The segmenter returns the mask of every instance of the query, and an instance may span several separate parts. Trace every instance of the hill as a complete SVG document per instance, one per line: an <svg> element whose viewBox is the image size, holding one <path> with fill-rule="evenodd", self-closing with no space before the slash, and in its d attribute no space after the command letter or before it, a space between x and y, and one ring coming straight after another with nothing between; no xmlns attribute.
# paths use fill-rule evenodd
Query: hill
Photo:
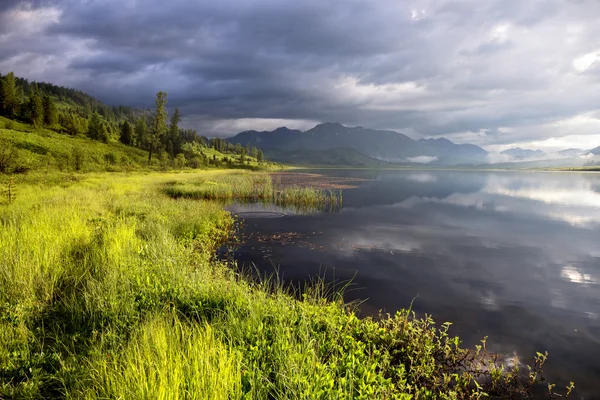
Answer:
<svg viewBox="0 0 600 400"><path fill-rule="evenodd" d="M240 163L240 156L221 152L211 147L191 143L185 146L181 157L169 158L165 153L148 163L148 151L111 140L106 143L91 139L83 135L73 136L62 134L46 128L35 129L33 126L0 117L0 173L17 173L31 171L94 172L107 171L157 170L222 167L256 169L275 167L274 163L259 162L252 156L244 156L244 161Z"/></svg>
<svg viewBox="0 0 600 400"><path fill-rule="evenodd" d="M446 165L469 164L480 164L486 161L487 152L478 146L467 144L460 145L443 138L414 140L403 134L393 131L377 130L361 127L347 127L338 123L322 123L307 131L291 130L285 127L278 128L273 131L248 131L242 132L231 138L227 139L228 142L243 145L260 146L269 157L279 157L281 161L292 162L293 158L285 159L281 156L294 151L303 150L308 161L313 158L320 159L318 155L307 155L311 152L345 148L351 149L369 158L388 163Z"/></svg>
<svg viewBox="0 0 600 400"><path fill-rule="evenodd" d="M537 158L545 156L545 154L543 151L539 150L523 149L519 147L514 147L516 148L512 148L502 151L500 154L508 155L514 158L514 159L521 160L533 158Z"/></svg>
<svg viewBox="0 0 600 400"><path fill-rule="evenodd" d="M84 171L95 171L152 168L168 169L189 167L194 168L215 167L254 168L269 167L261 150L255 147L234 145L217 138L211 139L199 135L193 130L179 128L180 116L176 108L169 120L166 108L167 94L161 91L157 95L157 105L160 99L160 113L153 114L125 106L112 107L104 104L83 92L46 83L29 82L10 73L0 77L0 173L15 173L38 169L50 169ZM154 115L161 115L160 121Z"/></svg>
<svg viewBox="0 0 600 400"><path fill-rule="evenodd" d="M565 149L557 152L559 156L568 157L577 157L585 153L585 150L574 148L568 148L570 149Z"/></svg>

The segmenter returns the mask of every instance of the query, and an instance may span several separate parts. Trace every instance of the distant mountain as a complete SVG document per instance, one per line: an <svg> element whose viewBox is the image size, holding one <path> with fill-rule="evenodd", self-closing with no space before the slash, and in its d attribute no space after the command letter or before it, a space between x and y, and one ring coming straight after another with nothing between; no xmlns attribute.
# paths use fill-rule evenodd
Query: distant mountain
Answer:
<svg viewBox="0 0 600 400"><path fill-rule="evenodd" d="M585 153L586 153L586 151L581 149L574 148L570 148L568 149L562 150L557 152L559 156L568 157L577 157Z"/></svg>
<svg viewBox="0 0 600 400"><path fill-rule="evenodd" d="M284 154L298 150L306 150L319 151L343 148L351 149L369 158L385 162L409 164L450 165L467 164L481 164L486 162L487 152L478 146L466 144L460 145L443 138L414 140L407 136L394 131L382 130L377 130L361 127L347 127L337 123L322 123L307 131L303 132L282 127L269 132L246 131L227 139L230 143L260 147L268 157Z"/></svg>
<svg viewBox="0 0 600 400"><path fill-rule="evenodd" d="M597 147L589 151L587 154L600 155L600 146L598 147Z"/></svg>
<svg viewBox="0 0 600 400"><path fill-rule="evenodd" d="M514 147L516 148L511 148L503 151L499 154L508 155L518 160L522 160L541 157L546 156L544 152L540 150L523 149L519 147Z"/></svg>
<svg viewBox="0 0 600 400"><path fill-rule="evenodd" d="M296 165L327 166L371 167L381 167L390 166L391 164L372 158L366 156L353 149L347 148L335 148L328 150L311 150L301 149L285 151L271 149L268 153L269 160L277 162L288 163Z"/></svg>

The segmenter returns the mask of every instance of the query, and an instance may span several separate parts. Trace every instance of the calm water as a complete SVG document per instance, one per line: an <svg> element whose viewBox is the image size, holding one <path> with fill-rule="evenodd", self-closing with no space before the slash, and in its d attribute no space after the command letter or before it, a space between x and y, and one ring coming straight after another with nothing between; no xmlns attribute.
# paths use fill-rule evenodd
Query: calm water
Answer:
<svg viewBox="0 0 600 400"><path fill-rule="evenodd" d="M343 190L343 209L338 212L298 215L280 210L282 214L256 213L260 208L236 207L234 211L254 211L243 215L246 240L236 255L246 266L253 262L260 271L271 273L276 270L286 282L301 282L312 276L325 275L327 280L345 281L353 278L353 285L346 295L347 300L366 299L361 308L362 314L374 314L380 309L391 313L412 304L416 312L432 314L437 321L453 321L453 333L460 335L469 346L487 335L492 349L505 354L515 354L528 363L535 351L549 351L548 379L562 383L575 380L580 397L600 399L600 175L564 173L414 171L391 172L329 171L329 175L362 178L358 188Z"/></svg>

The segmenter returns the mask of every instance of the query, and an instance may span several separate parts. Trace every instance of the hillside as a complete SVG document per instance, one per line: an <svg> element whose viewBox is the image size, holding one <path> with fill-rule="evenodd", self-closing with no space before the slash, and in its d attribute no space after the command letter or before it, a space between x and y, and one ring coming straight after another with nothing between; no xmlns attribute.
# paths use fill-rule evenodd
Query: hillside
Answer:
<svg viewBox="0 0 600 400"><path fill-rule="evenodd" d="M166 170L170 169L223 167L256 169L274 167L274 163L258 162L253 156L244 156L244 161L240 162L240 156L220 152L210 147L198 145L186 145L184 155L172 159L165 155L156 157L148 164L148 151L123 144L117 141L99 142L82 135L72 136L58 133L52 130L43 128L36 129L30 125L13 121L0 116L0 173L15 173L33 171L91 172L144 170L153 169Z"/></svg>
<svg viewBox="0 0 600 400"><path fill-rule="evenodd" d="M150 113L123 106L114 107L106 105L83 92L46 83L29 82L10 73L0 77L0 173L15 173L41 169L88 171L144 169L197 168L211 167L256 168L269 167L261 150L253 146L244 147L227 143L221 139L209 139L192 130L179 128L180 114L176 108L170 117L166 109L167 93L159 92L156 99L157 109Z"/></svg>
<svg viewBox="0 0 600 400"><path fill-rule="evenodd" d="M320 151L344 148L349 148L369 158L391 163L443 165L476 164L484 163L487 155L486 151L477 146L468 144L460 145L443 138L414 140L398 132L377 130L361 127L347 127L337 123L322 123L307 131L291 130L283 126L273 131L244 131L226 141L242 145L259 146L266 152L267 157L277 157L281 161L294 162L293 157L284 159L281 155L293 155L292 151L305 150L304 154L309 161L313 158L320 159L318 155L308 155L308 151Z"/></svg>

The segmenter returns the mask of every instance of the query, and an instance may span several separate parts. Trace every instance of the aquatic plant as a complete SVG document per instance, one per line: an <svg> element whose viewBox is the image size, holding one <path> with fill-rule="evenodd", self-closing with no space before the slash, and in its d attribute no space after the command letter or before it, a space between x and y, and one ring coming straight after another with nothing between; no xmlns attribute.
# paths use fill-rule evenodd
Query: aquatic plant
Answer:
<svg viewBox="0 0 600 400"><path fill-rule="evenodd" d="M271 176L267 173L249 173L212 174L209 178L181 181L175 180L166 183L163 188L164 192L172 198L179 198L247 202L258 202L275 204L284 208L288 207L298 210L308 211L319 210L340 210L342 205L342 191L334 189L331 190L296 186L282 186L273 182Z"/></svg>

